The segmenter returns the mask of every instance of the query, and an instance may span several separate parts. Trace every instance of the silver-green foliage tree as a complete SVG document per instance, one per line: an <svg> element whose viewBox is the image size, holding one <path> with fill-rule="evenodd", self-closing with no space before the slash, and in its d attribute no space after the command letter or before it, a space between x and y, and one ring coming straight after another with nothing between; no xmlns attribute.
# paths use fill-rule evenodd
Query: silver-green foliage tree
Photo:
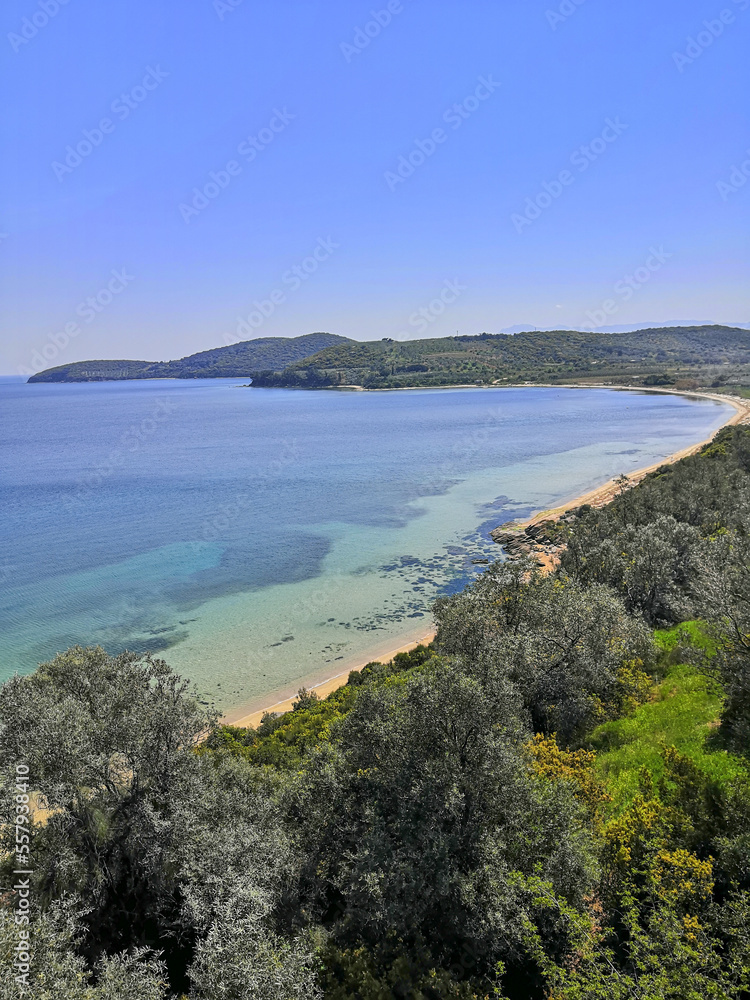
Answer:
<svg viewBox="0 0 750 1000"><path fill-rule="evenodd" d="M453 664L436 661L412 677L363 692L331 741L309 757L295 813L304 829L308 902L340 951L363 948L373 969L385 975L402 961L404 981L390 985L394 996L418 996L414 983L431 972L449 972L455 983L472 982L489 993L499 963L509 964L534 980L534 964L525 952L526 922L539 920L545 945L553 955L566 951L566 929L536 904L535 880L542 879L573 905L579 904L590 883L592 863L581 811L567 786L534 778L523 745L528 735L516 720L518 701L509 684L486 687Z"/></svg>
<svg viewBox="0 0 750 1000"><path fill-rule="evenodd" d="M722 715L722 730L735 750L747 754L750 750L750 534L750 523L734 530L720 532L706 543L703 551L704 559L700 590L697 597L703 615L711 623L717 644L717 653L713 665L719 672L726 694L726 698Z"/></svg>
<svg viewBox="0 0 750 1000"><path fill-rule="evenodd" d="M74 907L64 903L55 903L43 914L37 913L29 925L22 925L29 931L30 947L29 971L19 978L19 967L16 963L19 926L15 923L12 911L0 907L0 1000L110 1000L166 1000L169 991L165 967L145 950L102 957L96 967L94 982L85 961L77 951L82 939L79 920Z"/></svg>
<svg viewBox="0 0 750 1000"><path fill-rule="evenodd" d="M273 806L274 788L243 760L217 760L197 752L217 719L163 661L131 654L110 657L101 649L73 648L27 677L11 679L0 691L0 768L4 806L10 806L19 762L27 769L36 811L31 848L35 962L59 969L59 976L80 979L80 995L105 1000L131 1000L130 983L142 980L147 999L167 975L171 989L186 992L191 982L197 999L285 1000L302 995L315 998L311 953L303 939L284 932L277 913L294 884L294 863ZM54 915L61 904L76 922L61 931ZM5 827L6 846L12 850L11 827Z"/></svg>
<svg viewBox="0 0 750 1000"><path fill-rule="evenodd" d="M542 576L530 563L498 563L460 594L437 602L435 610L438 649L462 659L469 670L487 685L500 678L514 686L536 732L557 733L562 742L573 742L611 711L616 711L625 692L627 678L647 666L653 655L652 640L644 623L628 613L621 599L608 587L596 584L588 587L565 576Z"/></svg>

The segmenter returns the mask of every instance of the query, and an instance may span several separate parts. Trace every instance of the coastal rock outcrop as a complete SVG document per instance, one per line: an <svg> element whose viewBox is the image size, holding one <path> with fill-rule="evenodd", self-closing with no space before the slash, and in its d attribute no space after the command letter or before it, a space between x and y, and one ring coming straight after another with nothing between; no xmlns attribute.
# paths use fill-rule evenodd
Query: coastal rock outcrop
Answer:
<svg viewBox="0 0 750 1000"><path fill-rule="evenodd" d="M565 547L569 531L569 526L579 517L586 513L590 508L586 505L565 511L561 516L525 524L514 521L507 522L489 532L493 541L502 546L509 560L531 557L543 568L549 569L559 560L559 554Z"/></svg>

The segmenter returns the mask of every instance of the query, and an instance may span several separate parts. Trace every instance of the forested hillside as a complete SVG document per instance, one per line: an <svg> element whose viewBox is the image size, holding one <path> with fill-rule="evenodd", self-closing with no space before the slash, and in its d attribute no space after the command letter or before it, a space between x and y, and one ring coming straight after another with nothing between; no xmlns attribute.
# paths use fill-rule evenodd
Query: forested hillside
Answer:
<svg viewBox="0 0 750 1000"><path fill-rule="evenodd" d="M71 363L42 371L28 378L28 382L64 382L170 378L250 377L260 370L281 370L330 346L350 342L345 338L326 333L314 333L294 338L261 338L201 352L176 361L158 362L106 360Z"/></svg>
<svg viewBox="0 0 750 1000"><path fill-rule="evenodd" d="M354 385L372 389L466 384L551 383L585 379L663 386L750 385L750 330L712 326L687 328L672 327L619 334L584 333L567 331L453 337L429 340L360 342L321 332L295 338L261 338L203 352L176 361L160 362L103 360L71 363L42 371L30 377L28 382L62 382L168 378L248 377L254 387L331 388Z"/></svg>
<svg viewBox="0 0 750 1000"><path fill-rule="evenodd" d="M565 382L573 379L590 378L637 382L653 385L673 385L683 379L699 380L702 385L728 382L743 384L750 380L750 330L717 326L685 328L673 327L618 334L586 333L566 331L470 336L397 342L387 339L375 342L349 342L331 347L278 373L267 372L254 377L254 387L283 386L305 388L326 388L354 384L368 389L512 382Z"/></svg>
<svg viewBox="0 0 750 1000"><path fill-rule="evenodd" d="M5 823L0 914L1 998L17 995L19 930L28 929L28 994L41 1000L156 1000L187 995L193 1000L472 1000L741 1000L750 990L750 429L731 426L697 455L659 470L600 510L584 508L560 529L565 548L560 568L545 576L532 561L496 562L467 590L436 603L436 643L368 667L323 701L302 689L293 712L265 718L257 730L226 727L161 660L76 648L1 688L0 759L5 817L20 816L21 838ZM15 869L31 870L29 925L14 924L20 897Z"/></svg>

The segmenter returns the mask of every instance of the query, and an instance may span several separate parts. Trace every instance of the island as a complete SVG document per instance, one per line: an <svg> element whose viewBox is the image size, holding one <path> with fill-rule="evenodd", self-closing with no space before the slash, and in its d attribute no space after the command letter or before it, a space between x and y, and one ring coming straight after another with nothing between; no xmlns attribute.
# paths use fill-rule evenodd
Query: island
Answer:
<svg viewBox="0 0 750 1000"><path fill-rule="evenodd" d="M121 380L175 378L179 379L252 377L258 371L281 370L316 354L322 350L350 342L344 337L328 333L313 333L293 338L271 337L244 341L190 355L179 360L163 362L124 360L98 360L70 363L41 371L27 378L29 383L110 381Z"/></svg>

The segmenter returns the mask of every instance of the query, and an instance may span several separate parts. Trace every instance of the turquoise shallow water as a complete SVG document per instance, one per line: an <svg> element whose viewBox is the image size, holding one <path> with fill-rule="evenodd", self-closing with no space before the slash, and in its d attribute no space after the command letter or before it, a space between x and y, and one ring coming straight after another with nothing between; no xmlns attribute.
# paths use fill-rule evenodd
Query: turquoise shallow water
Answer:
<svg viewBox="0 0 750 1000"><path fill-rule="evenodd" d="M376 393L249 390L238 380L159 381L68 385L26 385L14 379L0 379L0 583L0 680L76 643L158 651L223 708L237 706L310 675L332 676L375 650L383 652L430 629L429 606L437 594L454 591L484 567L472 560L498 557L487 532L503 521L573 496L621 472L642 467L708 436L729 414L727 405L682 397L593 389L430 390Z"/></svg>

